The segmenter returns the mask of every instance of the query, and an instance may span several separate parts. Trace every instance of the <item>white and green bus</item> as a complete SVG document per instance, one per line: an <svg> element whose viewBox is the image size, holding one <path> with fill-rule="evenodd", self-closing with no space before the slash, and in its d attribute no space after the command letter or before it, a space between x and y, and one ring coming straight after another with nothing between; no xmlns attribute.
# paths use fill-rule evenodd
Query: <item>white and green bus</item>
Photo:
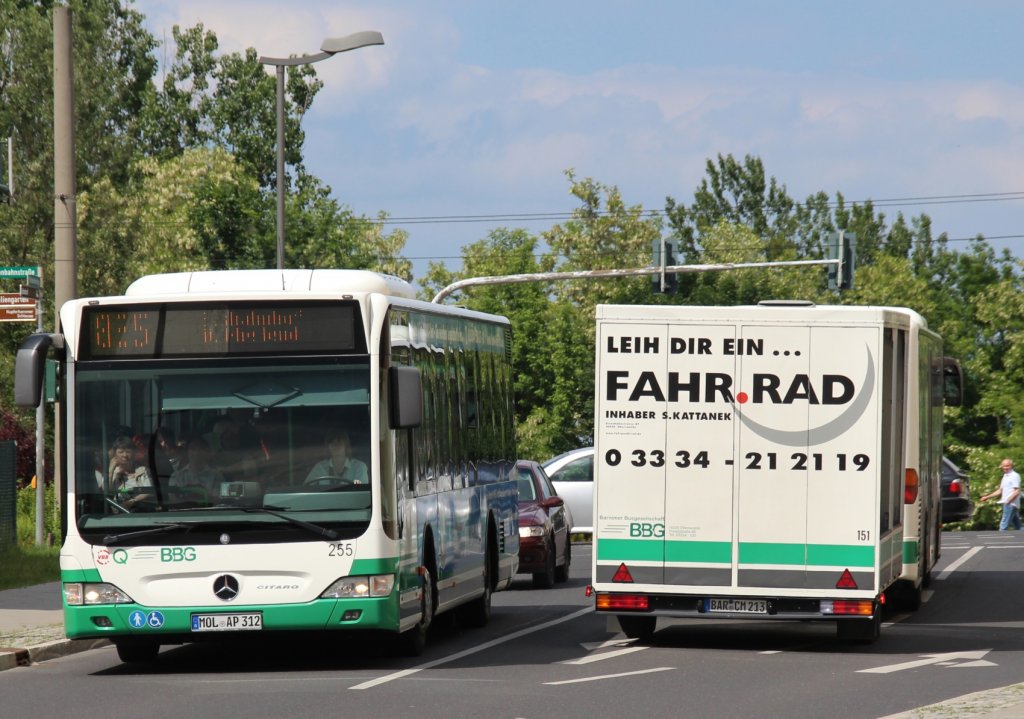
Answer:
<svg viewBox="0 0 1024 719"><path fill-rule="evenodd" d="M152 275L133 282L124 296L69 300L60 310L61 334L34 334L18 349L15 399L24 406L39 405L47 367L55 367L66 527L60 558L67 637L111 639L123 661L151 661L163 645L263 632L385 630L418 653L435 614L454 609L470 625L482 625L489 617L492 592L508 587L516 571L518 546L510 324L502 317L418 301L409 283L385 275L353 270L249 270Z"/></svg>

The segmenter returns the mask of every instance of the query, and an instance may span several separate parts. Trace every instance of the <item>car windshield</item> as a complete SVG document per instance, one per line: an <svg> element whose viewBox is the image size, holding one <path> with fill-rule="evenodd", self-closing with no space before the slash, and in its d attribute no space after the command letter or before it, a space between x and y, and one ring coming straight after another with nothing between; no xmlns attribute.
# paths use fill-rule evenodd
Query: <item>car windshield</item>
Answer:
<svg viewBox="0 0 1024 719"><path fill-rule="evenodd" d="M366 527L371 513L369 366L364 358L304 360L301 364L254 360L221 361L203 360L80 363L76 366L74 432L78 444L75 455L76 523L89 542L116 536L130 540L147 527L182 528L194 537L206 525L249 527L265 532L286 527L309 534L311 526L333 532L339 527Z"/></svg>

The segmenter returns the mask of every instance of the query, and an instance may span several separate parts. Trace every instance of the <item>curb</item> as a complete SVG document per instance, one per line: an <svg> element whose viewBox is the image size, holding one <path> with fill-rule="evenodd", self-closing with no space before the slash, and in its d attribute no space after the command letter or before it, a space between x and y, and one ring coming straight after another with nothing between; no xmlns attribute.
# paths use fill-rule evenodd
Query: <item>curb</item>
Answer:
<svg viewBox="0 0 1024 719"><path fill-rule="evenodd" d="M62 639L24 648L18 648L0 647L0 671L11 669L21 666L26 666L110 645L110 641L106 639L84 639L80 640Z"/></svg>

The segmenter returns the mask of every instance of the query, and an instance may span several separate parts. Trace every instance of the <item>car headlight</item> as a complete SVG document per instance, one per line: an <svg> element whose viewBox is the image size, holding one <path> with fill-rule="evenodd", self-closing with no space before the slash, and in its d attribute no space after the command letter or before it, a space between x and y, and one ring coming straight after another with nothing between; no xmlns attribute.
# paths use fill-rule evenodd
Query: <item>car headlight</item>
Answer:
<svg viewBox="0 0 1024 719"><path fill-rule="evenodd" d="M538 537L543 536L544 532L544 527L537 525L519 526L519 538Z"/></svg>
<svg viewBox="0 0 1024 719"><path fill-rule="evenodd" d="M359 576L344 577L336 581L321 594L321 598L352 598L383 597L390 594L394 585L394 575L390 574L383 575Z"/></svg>
<svg viewBox="0 0 1024 719"><path fill-rule="evenodd" d="M64 583L63 588L66 603L70 606L133 603L133 599L114 585L107 583Z"/></svg>

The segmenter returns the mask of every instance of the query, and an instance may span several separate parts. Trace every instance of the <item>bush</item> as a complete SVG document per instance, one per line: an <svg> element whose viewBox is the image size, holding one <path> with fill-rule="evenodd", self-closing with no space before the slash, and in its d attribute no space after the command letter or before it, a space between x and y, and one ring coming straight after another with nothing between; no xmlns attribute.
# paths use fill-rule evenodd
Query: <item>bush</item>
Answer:
<svg viewBox="0 0 1024 719"><path fill-rule="evenodd" d="M36 472L36 444L35 433L20 423L15 415L0 407L0 441L14 441L17 447L16 452L16 472L15 476L19 478L19 486L27 486ZM52 453L48 452L45 460L47 484L52 484L53 468Z"/></svg>
<svg viewBox="0 0 1024 719"><path fill-rule="evenodd" d="M36 533L36 490L30 486L17 489L16 505L17 542L19 546L34 546ZM60 523L59 510L56 504L55 492L52 484L48 484L45 488L44 501L44 538L47 544L55 544L60 542Z"/></svg>

